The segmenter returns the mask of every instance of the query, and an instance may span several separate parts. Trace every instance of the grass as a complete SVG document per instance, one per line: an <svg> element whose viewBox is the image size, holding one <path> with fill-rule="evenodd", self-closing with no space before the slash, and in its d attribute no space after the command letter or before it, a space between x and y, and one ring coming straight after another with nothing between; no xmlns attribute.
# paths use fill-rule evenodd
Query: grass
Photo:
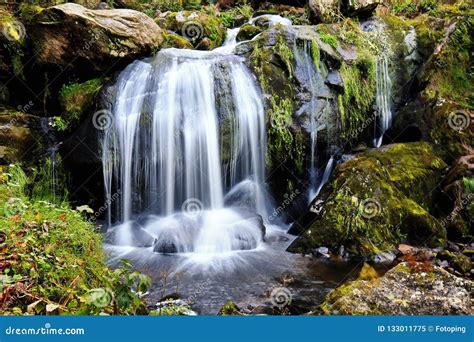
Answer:
<svg viewBox="0 0 474 342"><path fill-rule="evenodd" d="M34 200L29 196L30 180L19 165L11 165L0 173L0 203L5 203L0 212L0 271L0 296L3 302L0 308L2 315L44 314L146 314L146 308L142 300L131 289L144 292L150 284L149 277L131 271L131 264L125 261L121 268L112 271L105 265L101 237L92 223L85 219L82 214L65 206L56 205L46 201Z"/></svg>

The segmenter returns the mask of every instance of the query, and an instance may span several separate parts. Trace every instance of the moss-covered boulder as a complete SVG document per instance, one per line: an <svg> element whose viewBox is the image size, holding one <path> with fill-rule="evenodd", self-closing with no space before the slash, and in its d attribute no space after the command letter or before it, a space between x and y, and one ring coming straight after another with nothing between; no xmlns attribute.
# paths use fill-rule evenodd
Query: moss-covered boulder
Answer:
<svg viewBox="0 0 474 342"><path fill-rule="evenodd" d="M195 47L199 45L206 46L207 51L219 46L224 42L226 35L226 28L217 17L209 15L203 12L181 11L179 12L165 12L156 19L157 24L164 29L171 31L184 37Z"/></svg>
<svg viewBox="0 0 474 342"><path fill-rule="evenodd" d="M410 265L406 263L401 263L387 272L383 277L369 280L360 279L340 286L328 294L323 304L322 303L314 313L330 315L458 315L472 315L471 300L470 298L474 282L457 277L438 267L429 267L421 265ZM423 272L417 271L414 266L427 267Z"/></svg>
<svg viewBox="0 0 474 342"><path fill-rule="evenodd" d="M447 165L434 154L432 147L428 143L391 144L376 150L367 151L348 161L341 164L336 168L331 188L326 189L326 198L322 205L314 203L306 217L300 221L306 228L287 250L293 252L308 252L320 246L325 246L336 249L343 244L352 254L359 256L371 256L389 250L403 239L407 239L413 243L440 246L446 243L446 229L429 213L433 206L432 197L426 195L436 192L441 176ZM298 232L293 228L292 233Z"/></svg>
<svg viewBox="0 0 474 342"><path fill-rule="evenodd" d="M79 125L87 111L93 103L96 96L101 89L104 82L103 78L97 78L78 84L76 83L68 85L64 85L59 94L59 100L63 109L61 116L60 125L58 125L58 129L65 131L71 131Z"/></svg>
<svg viewBox="0 0 474 342"><path fill-rule="evenodd" d="M42 135L41 128L41 119L37 117L13 110L13 109L0 107L0 165L8 165L12 163L24 161L30 163L35 160L44 148L46 144L46 142Z"/></svg>
<svg viewBox="0 0 474 342"><path fill-rule="evenodd" d="M258 34L262 32L264 30L260 27L255 25L249 24L247 24L242 26L238 33L236 38L238 42L252 39L254 37Z"/></svg>
<svg viewBox="0 0 474 342"><path fill-rule="evenodd" d="M35 17L32 26L31 33L35 56L37 64L45 66L74 67L88 74L97 73L101 76L121 66L119 62L127 63L137 58L148 55L157 50L163 40L162 32L153 20L143 13L126 9L104 10L91 10L76 4L68 3L45 9Z"/></svg>
<svg viewBox="0 0 474 342"><path fill-rule="evenodd" d="M165 33L164 36L164 41L162 44L161 48L171 48L188 49L192 49L194 48L192 44L185 38L177 34L173 33Z"/></svg>

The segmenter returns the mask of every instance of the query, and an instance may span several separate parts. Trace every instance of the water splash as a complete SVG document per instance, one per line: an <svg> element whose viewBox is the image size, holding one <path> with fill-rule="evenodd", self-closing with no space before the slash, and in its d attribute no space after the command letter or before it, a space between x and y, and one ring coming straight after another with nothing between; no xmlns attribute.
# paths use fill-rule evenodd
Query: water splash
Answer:
<svg viewBox="0 0 474 342"><path fill-rule="evenodd" d="M267 217L264 180L265 132L264 111L260 92L251 74L240 57L213 52L167 49L159 52L156 57L146 61L137 61L125 69L120 76L117 85L118 93L113 109L114 122L105 134L103 142L103 161L107 198L111 197L114 190L121 190L121 199L117 211L119 221L124 222L126 227L123 231L121 245L131 241L131 220L139 220L147 215L158 215L161 219L149 220L143 228L158 240L175 225L172 241L175 245L180 245L184 234L194 241L188 247L178 251L217 252L236 249L242 241L256 241L245 245L254 247L262 240L260 227L255 228L253 239L236 233L236 227L241 226L240 231L249 231L248 226L238 223L249 216L224 210L224 196L226 192L231 192L243 182L250 182L253 186L251 210L263 217ZM189 223L181 213L184 203L192 199L202 206L197 214L197 219ZM238 195L228 206L241 206ZM183 231L190 224L195 231L190 235ZM180 224L171 224L172 220L161 220L173 216ZM223 219L226 213L231 221ZM229 237L233 242L223 243ZM224 143L230 146L223 151Z"/></svg>

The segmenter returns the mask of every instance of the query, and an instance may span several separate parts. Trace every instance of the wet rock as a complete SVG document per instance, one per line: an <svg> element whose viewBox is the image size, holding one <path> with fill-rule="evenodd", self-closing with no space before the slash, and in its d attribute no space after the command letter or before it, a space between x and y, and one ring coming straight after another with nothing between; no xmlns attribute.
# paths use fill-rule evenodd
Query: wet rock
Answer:
<svg viewBox="0 0 474 342"><path fill-rule="evenodd" d="M374 262L377 263L389 264L393 262L395 260L396 256L394 253L390 252L383 252L385 253L381 253L377 254L374 258Z"/></svg>
<svg viewBox="0 0 474 342"><path fill-rule="evenodd" d="M329 72L326 78L325 83L330 86L335 88L335 89L339 91L343 91L344 87L344 85L343 81L339 72L335 71L330 71L332 72Z"/></svg>
<svg viewBox="0 0 474 342"><path fill-rule="evenodd" d="M75 67L83 71L100 73L101 77L117 62L127 63L137 58L148 55L153 51L158 48L163 40L162 32L153 20L143 13L126 9L102 10L91 10L73 3L67 3L45 9L35 17L34 27L31 32L36 61L39 65L52 65L67 68Z"/></svg>
<svg viewBox="0 0 474 342"><path fill-rule="evenodd" d="M262 32L264 30L260 27L255 25L247 24L243 26L242 26L236 38L238 42L243 41L249 40L256 36L258 34Z"/></svg>
<svg viewBox="0 0 474 342"><path fill-rule="evenodd" d="M387 145L377 150L370 150L359 155L355 158L337 166L331 188L324 189L321 195L325 199L323 209L319 214L308 211L307 217L302 217L300 224L307 229L287 248L291 252L307 253L318 246L324 245L334 249L343 244L351 254L362 256L375 255L392 250L393 246L398 245L404 237L395 232L392 227L399 227L401 233L407 235L409 241L437 246L443 245L446 241L446 229L429 213L433 205L432 199L426 197L426 193L435 190L446 164L435 155L432 147L425 143Z"/></svg>
<svg viewBox="0 0 474 342"><path fill-rule="evenodd" d="M313 251L314 254L317 255L324 256L322 257L328 258L330 257L329 253L329 249L326 247L320 247L314 250Z"/></svg>
<svg viewBox="0 0 474 342"><path fill-rule="evenodd" d="M108 231L105 238L105 242L110 244L122 246L143 247L153 247L155 240L155 238L145 231L138 223L134 222L129 222L112 228Z"/></svg>
<svg viewBox="0 0 474 342"><path fill-rule="evenodd" d="M343 285L328 294L323 304L319 306L318 312L325 314L354 315L466 315L472 314L470 296L474 283L470 281L455 276L435 265L431 271L421 272L416 272L406 263L400 263L380 278L371 280L357 280Z"/></svg>

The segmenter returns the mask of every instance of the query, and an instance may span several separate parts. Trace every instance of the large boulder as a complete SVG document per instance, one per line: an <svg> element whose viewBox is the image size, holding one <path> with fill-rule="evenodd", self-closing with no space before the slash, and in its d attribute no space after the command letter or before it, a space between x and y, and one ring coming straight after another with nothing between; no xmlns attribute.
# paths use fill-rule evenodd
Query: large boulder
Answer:
<svg viewBox="0 0 474 342"><path fill-rule="evenodd" d="M318 308L317 313L344 315L472 315L471 295L474 282L457 277L437 266L431 267L420 263L414 264L400 263L379 279L361 279L342 285L329 293L324 302Z"/></svg>
<svg viewBox="0 0 474 342"><path fill-rule="evenodd" d="M289 232L301 235L292 243L288 250L292 252L309 252L320 246L326 246L336 250L343 244L350 253L359 256L373 256L382 252L391 250L393 246L406 239L414 243L435 246L445 245L446 239L446 230L430 213L433 207L432 196L426 195L436 193L442 173L446 168L446 164L434 154L432 147L426 143L412 143L391 145L365 152L350 160L341 164L336 168L332 185L322 193L323 201L314 202L309 210ZM303 232L296 227L306 227Z"/></svg>
<svg viewBox="0 0 474 342"><path fill-rule="evenodd" d="M39 65L52 65L64 68L72 66L89 74L93 72L103 74L109 72L122 63L127 63L137 58L148 55L158 49L163 39L161 30L153 20L143 13L126 9L104 10L90 10L76 4L69 3L45 9L34 18L34 23L31 32L36 61Z"/></svg>

